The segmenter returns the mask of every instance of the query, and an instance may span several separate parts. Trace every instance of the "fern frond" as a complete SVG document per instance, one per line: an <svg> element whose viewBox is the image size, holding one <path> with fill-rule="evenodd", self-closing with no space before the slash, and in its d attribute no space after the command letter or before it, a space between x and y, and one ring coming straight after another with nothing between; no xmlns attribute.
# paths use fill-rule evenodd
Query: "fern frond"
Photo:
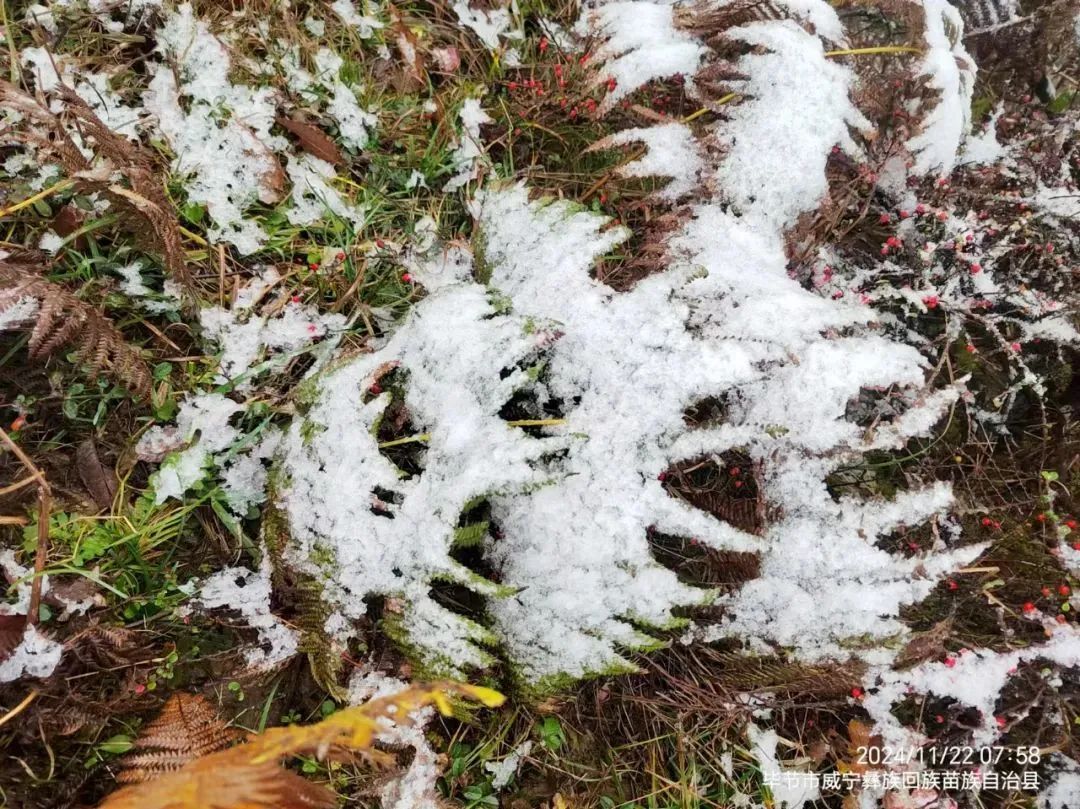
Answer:
<svg viewBox="0 0 1080 809"><path fill-rule="evenodd" d="M42 359L67 346L75 347L78 361L86 367L91 378L103 372L135 394L141 396L148 395L152 382L150 371L139 349L129 344L111 320L64 288L39 275L26 265L0 262L0 317L11 311L8 328L31 328L31 334L28 346L31 359ZM36 305L18 313L15 307L25 307L29 301Z"/></svg>
<svg viewBox="0 0 1080 809"><path fill-rule="evenodd" d="M240 732L228 726L202 696L178 693L169 698L158 717L144 728L133 745L135 752L119 760L122 768L116 779L121 783L141 783L179 769L200 757L223 750L233 745L240 738Z"/></svg>
<svg viewBox="0 0 1080 809"><path fill-rule="evenodd" d="M396 724L406 724L411 713L431 704L446 714L450 711L449 696L456 695L493 707L502 703L504 697L488 689L472 686L444 683L422 688L415 688L339 712L315 725L278 727L252 737L247 743L197 758L182 768L151 781L120 789L105 800L100 809L291 809L337 806L334 793L280 767L278 761L289 755L312 754L322 757L332 750L372 751L378 734L386 728L380 721L391 717ZM172 742L176 738L168 733L165 738Z"/></svg>
<svg viewBox="0 0 1080 809"><path fill-rule="evenodd" d="M166 272L182 286L188 304L197 299L194 282L184 258L177 214L165 193L161 180L154 168L153 153L112 131L73 89L62 86L56 89L65 103L64 112L57 114L11 84L0 82L0 104L15 110L26 118L43 126L51 137L47 137L27 128L18 133L25 141L56 156L82 193L102 193L119 209L132 215L122 219L139 238L161 253ZM99 165L86 157L68 134L65 117L94 148ZM114 178L117 172L128 183L127 187L119 184Z"/></svg>

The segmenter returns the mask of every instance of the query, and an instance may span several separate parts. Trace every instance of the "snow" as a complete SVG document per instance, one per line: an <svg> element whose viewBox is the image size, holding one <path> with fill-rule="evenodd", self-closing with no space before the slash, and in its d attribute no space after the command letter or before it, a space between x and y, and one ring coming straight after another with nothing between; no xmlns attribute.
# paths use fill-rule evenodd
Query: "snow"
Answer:
<svg viewBox="0 0 1080 809"><path fill-rule="evenodd" d="M481 125L494 122L482 108L478 98L469 98L463 103L459 113L462 129L462 135L457 146L451 155L455 174L444 186L444 190L453 191L465 185L479 176L480 166L485 158L480 131Z"/></svg>
<svg viewBox="0 0 1080 809"><path fill-rule="evenodd" d="M65 244L65 239L51 230L47 230L40 239L38 245L40 249L50 254L54 254L61 250Z"/></svg>
<svg viewBox="0 0 1080 809"><path fill-rule="evenodd" d="M314 57L316 72L314 82L330 94L324 105L326 114L337 123L341 141L347 147L356 150L361 150L367 145L371 132L378 123L378 117L360 107L354 91L340 79L340 71L344 62L338 54L326 48L320 48ZM306 93L307 98L323 100L322 94Z"/></svg>
<svg viewBox="0 0 1080 809"><path fill-rule="evenodd" d="M618 168L619 175L626 177L667 177L672 179L658 194L660 198L672 202L689 193L699 186L705 165L693 132L685 125L678 122L651 127L622 130L606 138L591 148L605 148L641 142L647 149L645 155Z"/></svg>
<svg viewBox="0 0 1080 809"><path fill-rule="evenodd" d="M677 29L674 23L674 5L636 1L605 3L588 12L589 30L607 39L594 55L597 62L603 64L603 77L614 79L616 84L600 104L600 112L606 112L621 100L652 80L682 74L692 89L692 80L708 49L688 34Z"/></svg>
<svg viewBox="0 0 1080 809"><path fill-rule="evenodd" d="M266 235L259 224L243 215L256 202L271 204L281 199L283 179L280 165L271 150L284 142L269 133L277 112L274 90L232 84L229 80L231 62L227 49L209 30L208 24L195 18L190 4L186 3L168 15L158 34L157 50L176 66L179 84L170 65L154 64L150 67L152 77L143 98L145 109L155 117L157 126L175 153L172 170L185 178L188 200L205 205L213 223L208 235L211 241L224 240L234 245L241 254L253 253L265 242Z"/></svg>
<svg viewBox="0 0 1080 809"><path fill-rule="evenodd" d="M0 314L0 331L9 330L24 327L35 319L40 307L40 303L36 297L22 295L9 304L1 297L0 302L4 307Z"/></svg>
<svg viewBox="0 0 1080 809"><path fill-rule="evenodd" d="M298 651L298 635L270 611L271 585L271 565L269 556L264 550L262 563L258 571L235 567L223 569L203 581L199 588L198 604L205 609L223 608L238 611L250 627L258 631L259 646L245 650L245 659L250 671L265 671L273 669L292 658Z"/></svg>
<svg viewBox="0 0 1080 809"><path fill-rule="evenodd" d="M35 626L29 624L25 629L21 641L6 659L0 662L0 683L12 682L23 677L45 678L51 675L60 661L63 648L62 644L51 640L39 632Z"/></svg>
<svg viewBox="0 0 1080 809"><path fill-rule="evenodd" d="M497 50L500 45L500 36L505 36L510 30L514 22L509 8L472 9L467 0L457 0L452 8L461 25L474 32L485 46L491 50Z"/></svg>
<svg viewBox="0 0 1080 809"><path fill-rule="evenodd" d="M926 80L927 86L941 94L932 109L924 112L921 131L907 142L907 147L915 156L914 172L921 174L932 172L947 174L956 164L961 146L970 128L971 103L977 69L974 61L963 45L964 24L959 12L948 0L922 0L925 21L924 38L927 49L917 74Z"/></svg>
<svg viewBox="0 0 1080 809"><path fill-rule="evenodd" d="M869 124L855 108L848 96L853 78L849 69L826 58L820 38L807 33L792 21L753 23L728 32L730 38L769 49L765 54L752 52L740 58L735 69L749 77L745 82L735 82L735 89L753 100L732 107L729 121L716 127L720 142L728 150L716 174L728 198L744 213L752 207L775 227L793 226L800 212L815 208L828 191L824 170L830 150L837 144L852 152L856 151L847 127L869 128ZM799 110L799 115L777 115L776 110Z"/></svg>
<svg viewBox="0 0 1080 809"><path fill-rule="evenodd" d="M438 755L424 736L423 729L435 715L431 707L410 713L405 721L398 723L388 719L382 719L383 730L378 734L378 742L393 749L413 749L412 759L405 772L386 781L379 792L380 804L385 809L438 809L446 804L438 797L437 780L442 774L443 758ZM409 687L407 683L374 670L368 665L356 671L350 680L348 702L352 705L359 705L373 699L392 696Z"/></svg>
<svg viewBox="0 0 1080 809"><path fill-rule="evenodd" d="M923 740L917 733L902 726L892 712L892 706L912 694L923 694L952 699L977 711L979 724L974 728L970 743L976 747L994 745L1004 733L995 716L995 706L1004 687L1022 664L1042 659L1066 668L1080 667L1080 634L1073 626L1051 624L1048 630L1050 636L1046 642L1010 652L995 652L991 650L966 650L943 661L929 661L906 671L896 671L884 666L873 667L865 677L866 692L862 704L875 722L875 733L880 733L886 745L922 744Z"/></svg>
<svg viewBox="0 0 1080 809"><path fill-rule="evenodd" d="M797 779L787 777L789 772L779 763L776 750L779 738L775 731L761 729L751 722L747 728L747 735L752 747L752 753L771 792L776 806L788 809L801 809L808 802L817 801L820 797L820 792L813 779L805 778Z"/></svg>
<svg viewBox="0 0 1080 809"><path fill-rule="evenodd" d="M152 478L155 502L159 504L170 498L181 499L186 492L206 477L208 467L214 454L224 451L240 437L240 431L230 424L231 418L242 410L242 406L218 393L205 393L188 396L181 404L176 420L176 428L182 441L191 442L189 447L168 457ZM162 440L164 428L154 427L147 431L138 444L137 451L152 453L156 442Z"/></svg>
<svg viewBox="0 0 1080 809"><path fill-rule="evenodd" d="M355 3L350 0L336 0L329 6L346 24L356 29L358 36L362 39L370 38L373 34L375 29L380 29L384 27L383 23L375 18L357 10Z"/></svg>
<svg viewBox="0 0 1080 809"><path fill-rule="evenodd" d="M521 319L497 315L482 286L449 283L420 302L385 346L318 376L315 396L304 417L295 421L281 444L279 495L294 540L285 554L289 562L319 579L327 602L340 613L327 624L338 632L367 613L366 597L377 594L395 597L405 604L400 627L428 664L444 673L459 675L463 667L483 665L490 657L475 644L491 638L483 628L435 603L428 594L432 578L454 581L488 595L500 590L449 557L456 521L467 503L494 490L538 485L546 478L534 467L547 445L507 425L496 415L506 400L528 380L525 372L514 366L537 352L536 341ZM389 393L363 396L380 375L393 366L408 374L406 401L417 431L428 434L422 475L407 478L377 449L376 426L389 400ZM516 369L501 380L502 369Z"/></svg>
<svg viewBox="0 0 1080 809"><path fill-rule="evenodd" d="M335 176L333 165L310 154L302 154L298 156L289 156L286 171L293 186L286 214L289 221L298 225L310 225L323 221L328 213L351 223L354 232L359 231L365 222L366 215L363 207L347 202L331 184Z"/></svg>
<svg viewBox="0 0 1080 809"><path fill-rule="evenodd" d="M1049 785L1044 786L1037 798L1038 809L1073 809L1080 804L1080 766L1074 761L1061 753L1055 753L1050 756L1051 768L1048 774L1051 778Z"/></svg>
<svg viewBox="0 0 1080 809"><path fill-rule="evenodd" d="M516 775L523 761L532 750L533 742L527 740L516 746L501 760L497 762L487 761L484 765L485 770L492 775L492 787L495 791L499 791L508 785Z"/></svg>
<svg viewBox="0 0 1080 809"><path fill-rule="evenodd" d="M120 291L125 295L134 300L139 307L151 313L161 314L179 311L180 306L180 297L169 283L165 283L163 291L159 293L146 286L143 276L143 266L142 262L137 261L132 263L116 267L115 271L121 278Z"/></svg>

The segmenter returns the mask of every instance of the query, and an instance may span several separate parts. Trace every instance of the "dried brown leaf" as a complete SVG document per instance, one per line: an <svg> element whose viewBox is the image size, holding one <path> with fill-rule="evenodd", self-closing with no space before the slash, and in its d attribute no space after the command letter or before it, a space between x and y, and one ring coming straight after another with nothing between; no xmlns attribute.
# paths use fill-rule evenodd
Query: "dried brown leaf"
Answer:
<svg viewBox="0 0 1080 809"><path fill-rule="evenodd" d="M0 615L0 661L6 660L20 643L27 623L27 617L23 615Z"/></svg>
<svg viewBox="0 0 1080 809"><path fill-rule="evenodd" d="M335 166L341 166L344 162L344 158L334 141L320 129L312 124L283 117L278 117L277 123L296 137L301 147L310 154Z"/></svg>
<svg viewBox="0 0 1080 809"><path fill-rule="evenodd" d="M77 446L75 459L77 472L83 483L100 509L107 509L111 508L117 489L116 472L102 464L93 439L86 439Z"/></svg>

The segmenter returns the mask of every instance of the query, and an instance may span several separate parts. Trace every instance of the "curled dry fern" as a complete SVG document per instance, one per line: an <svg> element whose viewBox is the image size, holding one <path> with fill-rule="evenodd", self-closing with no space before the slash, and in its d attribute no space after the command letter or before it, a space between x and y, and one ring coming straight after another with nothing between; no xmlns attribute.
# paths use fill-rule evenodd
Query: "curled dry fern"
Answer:
<svg viewBox="0 0 1080 809"><path fill-rule="evenodd" d="M67 290L36 273L30 265L0 262L0 323L8 314L7 328L27 327L31 329L29 349L31 359L41 359L67 346L75 347L77 362L87 367L93 376L102 371L137 395L145 396L151 388L152 378L146 363L138 349L128 343L112 322L93 306L81 300Z"/></svg>
<svg viewBox="0 0 1080 809"><path fill-rule="evenodd" d="M199 757L180 769L143 783L123 788L109 796L99 809L238 809L335 807L337 802L334 793L280 766L279 761L287 756L301 754L324 756L333 749L372 753L376 738L383 728L379 720L392 717L397 724L407 723L409 714L424 706L435 705L444 713L450 712L449 695L457 695L494 707L502 703L503 697L490 689L446 683L417 687L355 707L345 709L314 725L277 727L252 737L247 743ZM157 741L173 744L182 736L171 723Z"/></svg>

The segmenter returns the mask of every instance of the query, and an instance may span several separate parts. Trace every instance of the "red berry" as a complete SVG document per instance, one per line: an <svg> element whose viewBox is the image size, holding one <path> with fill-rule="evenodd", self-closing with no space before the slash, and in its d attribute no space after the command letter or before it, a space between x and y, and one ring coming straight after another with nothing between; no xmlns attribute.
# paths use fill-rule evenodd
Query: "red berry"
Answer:
<svg viewBox="0 0 1080 809"><path fill-rule="evenodd" d="M1010 344L1010 348L1012 351L1017 353L1021 351L1021 344L1018 342L1014 342Z"/></svg>
<svg viewBox="0 0 1080 809"><path fill-rule="evenodd" d="M995 717L996 722L999 727L1004 728L1006 725L1006 719L1003 717Z"/></svg>
<svg viewBox="0 0 1080 809"><path fill-rule="evenodd" d="M403 283L409 283L413 281L411 274L406 272L402 274L401 279Z"/></svg>
<svg viewBox="0 0 1080 809"><path fill-rule="evenodd" d="M736 489L737 488L741 488L743 485L743 481L735 481L734 485Z"/></svg>
<svg viewBox="0 0 1080 809"><path fill-rule="evenodd" d="M345 252L343 251L338 251L336 255L336 260L340 262L345 260L346 256Z"/></svg>
<svg viewBox="0 0 1080 809"><path fill-rule="evenodd" d="M975 346L971 344L967 344L965 347L966 352L969 353L974 353L976 352L976 348Z"/></svg>
<svg viewBox="0 0 1080 809"><path fill-rule="evenodd" d="M299 303L301 299L299 295L298 295L293 294L290 299L292 303Z"/></svg>
<svg viewBox="0 0 1080 809"><path fill-rule="evenodd" d="M1076 529L1078 524L1076 520L1072 519L1065 520L1065 526L1072 530Z"/></svg>
<svg viewBox="0 0 1080 809"><path fill-rule="evenodd" d="M902 220L909 218L910 214L907 210L900 210L899 213L899 218Z"/></svg>
<svg viewBox="0 0 1080 809"><path fill-rule="evenodd" d="M1062 624L1066 623L1067 619L1065 615L1059 613L1056 617L1057 622Z"/></svg>
<svg viewBox="0 0 1080 809"><path fill-rule="evenodd" d="M946 667L951 668L955 667L956 663L956 658L950 655L946 657L943 661L943 663Z"/></svg>
<svg viewBox="0 0 1080 809"><path fill-rule="evenodd" d="M607 82L607 88L608 92L613 92L617 85L617 80L614 78L609 78Z"/></svg>
<svg viewBox="0 0 1080 809"><path fill-rule="evenodd" d="M856 699L860 699L863 697L864 693L862 689L858 687L851 688L851 696Z"/></svg>
<svg viewBox="0 0 1080 809"><path fill-rule="evenodd" d="M1061 584L1058 588L1058 593L1063 596L1067 596L1071 593L1070 587L1066 584Z"/></svg>
<svg viewBox="0 0 1080 809"><path fill-rule="evenodd" d="M917 215L922 215L926 213L927 209L925 205L921 203L916 205L915 211Z"/></svg>
<svg viewBox="0 0 1080 809"><path fill-rule="evenodd" d="M1033 613L1036 609L1035 605L1031 602L1025 602L1022 609L1026 613Z"/></svg>
<svg viewBox="0 0 1080 809"><path fill-rule="evenodd" d="M939 724L940 724L944 723L945 719L943 715L939 714L935 716L935 721Z"/></svg>
<svg viewBox="0 0 1080 809"><path fill-rule="evenodd" d="M989 527L993 524L993 520L989 517L985 517L981 520L981 524L985 527Z"/></svg>
<svg viewBox="0 0 1080 809"><path fill-rule="evenodd" d="M972 263L969 267L970 273L974 275L979 273L983 270L979 263Z"/></svg>
<svg viewBox="0 0 1080 809"><path fill-rule="evenodd" d="M939 300L936 295L930 295L923 298L923 302L928 309L933 309L938 306Z"/></svg>
<svg viewBox="0 0 1080 809"><path fill-rule="evenodd" d="M890 224L891 218L888 213L882 213L879 218L879 224L885 225Z"/></svg>
<svg viewBox="0 0 1080 809"><path fill-rule="evenodd" d="M375 243L375 244L377 248L382 249L385 245L384 241L380 238L376 238Z"/></svg>
<svg viewBox="0 0 1080 809"><path fill-rule="evenodd" d="M1051 591L1049 587L1045 586L1041 588L1041 592L1044 597L1048 597L1051 595Z"/></svg>
<svg viewBox="0 0 1080 809"><path fill-rule="evenodd" d="M1046 514L1041 513L1035 516L1036 521L1041 522L1039 523L1045 522L1046 518Z"/></svg>
<svg viewBox="0 0 1080 809"><path fill-rule="evenodd" d="M954 580L950 579L947 582L948 589L954 591L958 589L959 587L958 583Z"/></svg>
<svg viewBox="0 0 1080 809"><path fill-rule="evenodd" d="M316 262L311 262L309 265L309 269L313 271L317 271L319 268L319 264Z"/></svg>
<svg viewBox="0 0 1080 809"><path fill-rule="evenodd" d="M543 37L539 43L539 49L542 53L546 51L549 46L549 42L547 38Z"/></svg>

